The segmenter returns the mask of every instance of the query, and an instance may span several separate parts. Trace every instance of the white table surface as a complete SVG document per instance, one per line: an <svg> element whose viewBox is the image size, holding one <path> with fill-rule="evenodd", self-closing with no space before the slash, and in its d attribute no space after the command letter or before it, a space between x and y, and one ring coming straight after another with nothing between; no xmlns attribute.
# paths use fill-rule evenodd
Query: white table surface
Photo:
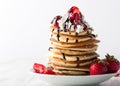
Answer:
<svg viewBox="0 0 120 86"><path fill-rule="evenodd" d="M37 60L41 60L37 57L36 58L34 57L30 58L30 57L28 58L21 58L7 59L7 60L5 59L1 61L0 62L0 86L50 86L50 85L37 79L36 76L35 76L30 73L30 69L32 68L34 62L39 61ZM112 78L100 84L100 86L120 86L120 77L112 77Z"/></svg>

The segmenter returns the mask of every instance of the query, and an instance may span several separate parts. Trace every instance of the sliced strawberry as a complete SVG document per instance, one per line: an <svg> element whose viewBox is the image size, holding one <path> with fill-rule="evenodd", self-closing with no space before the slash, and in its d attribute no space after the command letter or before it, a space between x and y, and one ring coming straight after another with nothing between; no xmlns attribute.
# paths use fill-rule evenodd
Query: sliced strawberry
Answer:
<svg viewBox="0 0 120 86"><path fill-rule="evenodd" d="M54 17L54 18L51 23L52 24L56 27L54 28L57 29L59 28L59 24L58 21L63 17L59 16L58 16Z"/></svg>
<svg viewBox="0 0 120 86"><path fill-rule="evenodd" d="M113 73L118 71L120 67L120 63L118 59L117 61L116 57L115 59L113 55L110 55L109 54L105 55L106 59L104 59L104 61L108 62L107 68L108 66L108 71L109 73Z"/></svg>
<svg viewBox="0 0 120 86"><path fill-rule="evenodd" d="M81 19L82 17L82 15L78 7L74 6L72 7L67 11L72 14L73 14L77 13Z"/></svg>
<svg viewBox="0 0 120 86"><path fill-rule="evenodd" d="M67 11L70 13L80 13L79 8L75 6L73 6Z"/></svg>
<svg viewBox="0 0 120 86"><path fill-rule="evenodd" d="M49 68L46 72L46 74L55 74L55 72L50 69Z"/></svg>
<svg viewBox="0 0 120 86"><path fill-rule="evenodd" d="M120 77L120 73L118 73L114 76L116 77Z"/></svg>
<svg viewBox="0 0 120 86"><path fill-rule="evenodd" d="M93 75L104 74L108 72L108 70L107 66L105 62L101 60L97 61L96 61L91 64L90 69L90 75Z"/></svg>
<svg viewBox="0 0 120 86"><path fill-rule="evenodd" d="M36 73L43 74L53 74L51 75L55 74L54 70L53 72L52 69L47 69L43 64L35 63L34 62L33 68Z"/></svg>
<svg viewBox="0 0 120 86"><path fill-rule="evenodd" d="M41 64L37 63L34 63L33 68L36 73L44 74L46 71L47 70L45 66Z"/></svg>

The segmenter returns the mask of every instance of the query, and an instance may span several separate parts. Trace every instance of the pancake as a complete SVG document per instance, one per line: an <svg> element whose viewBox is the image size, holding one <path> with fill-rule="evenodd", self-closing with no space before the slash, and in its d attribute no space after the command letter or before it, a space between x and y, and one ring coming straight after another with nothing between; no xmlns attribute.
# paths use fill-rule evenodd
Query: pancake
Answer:
<svg viewBox="0 0 120 86"><path fill-rule="evenodd" d="M49 52L48 57L54 57L64 59L67 61L76 61L81 60L79 61L85 60L89 60L97 57L100 56L96 53L95 52L93 53L82 55L67 55L64 53L60 54L51 52Z"/></svg>
<svg viewBox="0 0 120 86"><path fill-rule="evenodd" d="M52 39L62 42L72 43L76 43L89 40L92 39L94 39L96 36L94 34L90 34L81 36L75 36L67 35L63 35L60 33L58 34L52 34L51 37Z"/></svg>
<svg viewBox="0 0 120 86"><path fill-rule="evenodd" d="M59 34L58 33L65 35L69 35L76 36L80 36L88 34L91 34L93 30L94 29L89 28L85 28L87 29L79 33L75 33L77 32L74 30L73 31L69 30L64 31L64 30L55 29L54 26L51 26L50 29L51 32L55 34Z"/></svg>
<svg viewBox="0 0 120 86"><path fill-rule="evenodd" d="M77 71L64 70L60 71L62 70L52 70L55 72L59 75L88 75L89 73L90 72Z"/></svg>
<svg viewBox="0 0 120 86"><path fill-rule="evenodd" d="M96 45L94 44L101 42L98 40L93 39L89 40L76 43L72 43L60 42L51 38L50 41L51 39L52 44L57 45L63 47L76 47L88 45Z"/></svg>
<svg viewBox="0 0 120 86"><path fill-rule="evenodd" d="M96 57L95 57L89 60L82 60L82 61L78 59L77 61L70 61L59 58L55 57L49 57L49 62L50 64L54 64L59 66L70 67L77 67L89 65L95 60L98 58Z"/></svg>
<svg viewBox="0 0 120 86"><path fill-rule="evenodd" d="M55 48L51 47L49 47L49 51L51 51L51 52L60 54L64 53L70 55L81 55L88 54L92 53L96 51L96 49L94 49L90 51L86 51L74 50L65 49L61 48L63 49L59 48L53 47Z"/></svg>
<svg viewBox="0 0 120 86"><path fill-rule="evenodd" d="M55 69L56 70L65 70L78 71L84 71L89 72L89 66L76 67L69 67L59 66L52 64L51 63L51 67Z"/></svg>
<svg viewBox="0 0 120 86"><path fill-rule="evenodd" d="M52 44L50 44L50 48L51 47L55 48L53 47L57 48L55 47L62 49L74 50L85 51L92 51L97 50L97 47L99 46L95 45L90 45L77 47L63 47L58 45Z"/></svg>

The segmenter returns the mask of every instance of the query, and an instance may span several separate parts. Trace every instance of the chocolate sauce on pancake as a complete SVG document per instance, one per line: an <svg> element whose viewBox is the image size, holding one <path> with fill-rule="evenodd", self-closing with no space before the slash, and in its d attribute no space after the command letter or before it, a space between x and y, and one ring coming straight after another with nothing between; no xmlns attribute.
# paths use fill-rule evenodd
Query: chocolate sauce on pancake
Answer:
<svg viewBox="0 0 120 86"><path fill-rule="evenodd" d="M52 33L54 30L55 29L52 29Z"/></svg>
<svg viewBox="0 0 120 86"><path fill-rule="evenodd" d="M66 29L66 23L64 27L64 32L68 31Z"/></svg>
<svg viewBox="0 0 120 86"><path fill-rule="evenodd" d="M66 54L62 53L62 56L64 60L66 60L65 55Z"/></svg>
<svg viewBox="0 0 120 86"><path fill-rule="evenodd" d="M78 35L77 31L76 34L77 35Z"/></svg>
<svg viewBox="0 0 120 86"><path fill-rule="evenodd" d="M53 50L53 47L49 47L48 51L49 49L49 52L52 48Z"/></svg>
<svg viewBox="0 0 120 86"><path fill-rule="evenodd" d="M53 35L54 34L51 34L51 38Z"/></svg>
<svg viewBox="0 0 120 86"><path fill-rule="evenodd" d="M78 43L78 40L76 40L75 43Z"/></svg>
<svg viewBox="0 0 120 86"><path fill-rule="evenodd" d="M60 30L58 28L57 33L58 33L57 36L57 40L59 41L60 34L59 36Z"/></svg>
<svg viewBox="0 0 120 86"><path fill-rule="evenodd" d="M77 59L76 63L77 61L77 67L79 67L79 63L80 63L79 57L76 57Z"/></svg>
<svg viewBox="0 0 120 86"><path fill-rule="evenodd" d="M66 42L68 42L69 38L66 38Z"/></svg>
<svg viewBox="0 0 120 86"><path fill-rule="evenodd" d="M60 35L58 33L57 35L57 39L59 42L59 39Z"/></svg>

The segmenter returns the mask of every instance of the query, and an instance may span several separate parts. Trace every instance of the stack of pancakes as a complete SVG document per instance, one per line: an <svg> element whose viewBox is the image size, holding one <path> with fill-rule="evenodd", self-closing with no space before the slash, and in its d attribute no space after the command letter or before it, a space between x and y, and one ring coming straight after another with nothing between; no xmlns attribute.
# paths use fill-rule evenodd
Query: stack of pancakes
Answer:
<svg viewBox="0 0 120 86"><path fill-rule="evenodd" d="M57 29L53 27L55 26L51 26L50 29L51 33L51 37L50 39L51 43L50 44L48 57L49 59L49 65L53 70L55 72L60 75L88 75L89 73L89 68L91 63L95 60L96 60L99 55L96 52L98 45L96 44L100 41L96 39L96 35L92 34L92 30L93 31L91 28L87 28L83 31L78 33L73 29L74 30L65 29L67 30Z"/></svg>

